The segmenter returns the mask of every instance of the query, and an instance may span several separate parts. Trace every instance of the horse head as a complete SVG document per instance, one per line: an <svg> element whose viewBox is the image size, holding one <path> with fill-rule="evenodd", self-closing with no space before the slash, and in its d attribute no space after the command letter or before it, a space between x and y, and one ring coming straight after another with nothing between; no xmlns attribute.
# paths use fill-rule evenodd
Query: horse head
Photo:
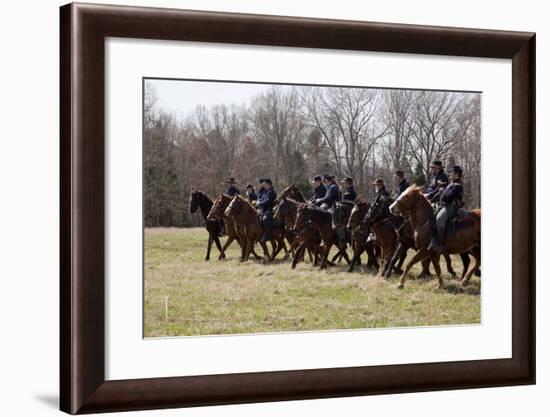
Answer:
<svg viewBox="0 0 550 417"><path fill-rule="evenodd" d="M190 213L195 214L198 209L200 205L201 201L203 197L203 193L197 189L193 191L191 191L190 198Z"/></svg>
<svg viewBox="0 0 550 417"><path fill-rule="evenodd" d="M412 209L415 203L419 197L423 197L420 191L422 187L418 187L417 185L413 184L406 189L389 207L391 214L404 214L409 213Z"/></svg>
<svg viewBox="0 0 550 417"><path fill-rule="evenodd" d="M358 198L355 201L348 220L347 227L348 229L353 231L358 229L360 227L361 223L365 216L370 206L369 202L362 200Z"/></svg>

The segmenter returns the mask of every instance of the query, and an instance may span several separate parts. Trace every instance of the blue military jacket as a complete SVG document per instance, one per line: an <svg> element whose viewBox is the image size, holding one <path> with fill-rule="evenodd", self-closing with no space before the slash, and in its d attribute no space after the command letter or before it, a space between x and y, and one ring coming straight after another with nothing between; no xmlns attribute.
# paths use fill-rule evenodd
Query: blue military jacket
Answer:
<svg viewBox="0 0 550 417"><path fill-rule="evenodd" d="M440 170L436 175L432 176L430 183L426 191L427 196L426 197L430 200L432 200L438 193L440 185L439 186L438 181L449 183L448 178L446 174L445 174L443 170Z"/></svg>
<svg viewBox="0 0 550 417"><path fill-rule="evenodd" d="M380 197L389 198L390 196L389 192L387 190L384 185L384 187L380 188L378 192L378 196Z"/></svg>
<svg viewBox="0 0 550 417"><path fill-rule="evenodd" d="M351 186L346 189L343 190L343 193L342 200L350 201L354 202L357 197L357 193L353 186Z"/></svg>
<svg viewBox="0 0 550 417"><path fill-rule="evenodd" d="M275 201L277 197L277 195L273 187L268 190L263 188L258 191L258 199L256 203L256 208L266 211L272 210L275 205Z"/></svg>
<svg viewBox="0 0 550 417"><path fill-rule="evenodd" d="M229 187L228 187L225 193L226 194L232 197L239 194L240 196L240 192L235 186L231 186Z"/></svg>
<svg viewBox="0 0 550 417"><path fill-rule="evenodd" d="M398 196L402 194L410 185L408 181L405 179L404 179L399 183L398 188L399 186L399 191Z"/></svg>
<svg viewBox="0 0 550 417"><path fill-rule="evenodd" d="M443 192L440 197L441 202L447 206L455 202L461 204L463 197L463 187L461 182L453 182L447 186Z"/></svg>
<svg viewBox="0 0 550 417"><path fill-rule="evenodd" d="M341 193L339 188L337 184L333 182L333 183L329 185L328 189L325 196L319 200L317 200L316 204L319 205L325 204L329 206L333 206L336 201L340 201L341 199Z"/></svg>
<svg viewBox="0 0 550 417"><path fill-rule="evenodd" d="M324 184L321 184L320 186L314 189L314 194L311 198L310 200L313 201L325 197L326 193L327 193L327 189Z"/></svg>

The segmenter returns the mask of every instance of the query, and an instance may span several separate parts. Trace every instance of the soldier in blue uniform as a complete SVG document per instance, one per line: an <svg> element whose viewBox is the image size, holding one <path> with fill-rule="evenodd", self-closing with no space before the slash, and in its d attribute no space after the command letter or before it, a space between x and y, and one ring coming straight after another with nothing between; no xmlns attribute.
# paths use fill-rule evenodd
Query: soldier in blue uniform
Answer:
<svg viewBox="0 0 550 417"><path fill-rule="evenodd" d="M231 177L226 180L227 187L225 193L226 194L232 197L239 194L240 196L240 192L236 186L236 183L235 178Z"/></svg>
<svg viewBox="0 0 550 417"><path fill-rule="evenodd" d="M252 184L248 184L246 187L246 194L248 201L252 203L258 199L254 186Z"/></svg>
<svg viewBox="0 0 550 417"><path fill-rule="evenodd" d="M377 195L376 199L377 198L390 198L390 195L385 186L384 181L380 178L378 178L372 183L375 187L375 191Z"/></svg>
<svg viewBox="0 0 550 417"><path fill-rule="evenodd" d="M450 173L452 181L444 190L440 196L440 200L441 206L438 212L437 211L433 237L428 248L438 252L442 251L445 240L448 224L455 216L459 208L463 207L463 201L462 168L456 165L451 168Z"/></svg>
<svg viewBox="0 0 550 417"><path fill-rule="evenodd" d="M341 193L339 188L332 175L323 175L323 182L327 188L326 196L315 200L314 204L320 206L320 208L327 210L332 208L335 202L341 200Z"/></svg>
<svg viewBox="0 0 550 417"><path fill-rule="evenodd" d="M449 181L447 176L444 171L442 162L437 160L431 164L431 170L432 176L429 184L425 191L424 195L430 202L435 203L439 201L441 192L440 188L446 187Z"/></svg>
<svg viewBox="0 0 550 417"><path fill-rule="evenodd" d="M323 183L322 181L322 177L320 175L316 175L311 181L314 192L313 196L308 200L309 203L313 203L318 199L324 198L327 192L327 189Z"/></svg>
<svg viewBox="0 0 550 417"><path fill-rule="evenodd" d="M396 170L394 174L394 179L396 186L397 184L398 190L397 197L399 197L410 185L408 181L405 177L404 171L400 170Z"/></svg>
<svg viewBox="0 0 550 417"><path fill-rule="evenodd" d="M340 180L340 183L343 189L342 196L342 201L350 201L354 202L357 197L357 193L353 185L353 180L351 177L347 176Z"/></svg>
<svg viewBox="0 0 550 417"><path fill-rule="evenodd" d="M275 189L273 187L271 179L268 178L264 179L260 179L261 188L258 193L258 199L255 206L260 216L262 226L264 232L260 241L264 242L272 239L271 230L273 226L273 210L277 196Z"/></svg>

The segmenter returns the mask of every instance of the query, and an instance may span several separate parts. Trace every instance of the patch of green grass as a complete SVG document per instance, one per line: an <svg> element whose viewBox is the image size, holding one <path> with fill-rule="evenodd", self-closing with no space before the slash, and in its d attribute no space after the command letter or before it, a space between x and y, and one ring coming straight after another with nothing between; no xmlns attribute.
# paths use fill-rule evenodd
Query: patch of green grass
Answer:
<svg viewBox="0 0 550 417"><path fill-rule="evenodd" d="M279 261L266 265L252 260L246 263L239 262L240 250L236 242L226 251L227 260L219 261L217 248L213 247L210 261L205 262L207 232L202 228L178 229L158 229L145 230L144 337L249 333L387 327L420 326L480 323L480 278L473 277L469 286L463 289L457 280L444 273L446 289L435 290L436 279L427 280L415 277L420 271L419 264L414 267L404 290L397 290L398 277L377 281L374 274L357 268L355 273L346 273L347 266L342 264L322 272L308 262L299 264L295 270L291 269L289 261ZM453 268L460 274L462 267L459 257L453 256ZM257 253L262 253L258 245Z"/></svg>

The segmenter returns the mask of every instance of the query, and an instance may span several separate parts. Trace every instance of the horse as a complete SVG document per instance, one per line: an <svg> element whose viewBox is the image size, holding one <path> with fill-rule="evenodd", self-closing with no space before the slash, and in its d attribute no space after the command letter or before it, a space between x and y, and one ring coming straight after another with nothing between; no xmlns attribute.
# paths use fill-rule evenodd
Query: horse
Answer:
<svg viewBox="0 0 550 417"><path fill-rule="evenodd" d="M368 257L367 268L379 268L376 255L377 245L376 241L368 241L369 231L360 227L361 222L364 218L370 206L370 203L361 199L356 199L348 220L347 227L351 234L351 242L353 254L349 267L348 272L353 272L355 265L360 264L361 255L366 251Z"/></svg>
<svg viewBox="0 0 550 417"><path fill-rule="evenodd" d="M225 233L227 234L228 238L222 249L225 252L232 242L236 240L242 251L243 242L245 233L245 229L242 227L238 227L233 217L229 216L225 216L224 212L231 201L233 197L222 193L215 200L212 207L209 212L207 217L208 221L213 221L222 222L225 226ZM252 254L257 260L262 259L252 249Z"/></svg>
<svg viewBox="0 0 550 417"><path fill-rule="evenodd" d="M255 209L248 201L239 195L237 195L231 200L224 213L227 216L232 216L238 226L244 227L245 233L245 240L242 246L242 252L241 261L248 261L250 253L251 253L255 242L259 242L264 252L264 260L266 263L272 260L274 256L270 256L265 242L260 241L263 234L263 229ZM281 228L277 233L275 228L272 229L274 239L271 240L276 240L277 246L282 245L286 248L284 241L284 234ZM276 255L276 250L273 255Z"/></svg>
<svg viewBox="0 0 550 417"><path fill-rule="evenodd" d="M296 232L292 230L295 220L295 214L296 212L293 205L289 205L286 203L287 199L299 203L304 203L305 199L300 189L293 184L291 184L283 190L275 200L274 219L279 222L284 227L285 237L290 246L289 250L291 253L295 251L299 245L298 237ZM281 249L283 248L277 248L277 254ZM288 256L288 251L285 257L285 260ZM283 212L281 212L281 205L282 207Z"/></svg>
<svg viewBox="0 0 550 417"><path fill-rule="evenodd" d="M205 261L209 261L212 246L212 242L214 242L220 253L219 258L220 260L225 258L224 248L222 248L219 237L223 229L221 221L212 219L208 219L208 216L213 204L212 200L204 193L198 190L196 190L191 192L189 209L192 214L196 213L199 207L205 223L205 227L209 235Z"/></svg>
<svg viewBox="0 0 550 417"><path fill-rule="evenodd" d="M395 230L398 223L403 221L402 219L392 216L389 209L390 203L388 199L378 196L374 202L367 211L364 218L361 222L361 227L365 231L372 229L380 246L380 255L381 263L378 272L377 277L383 276L387 277L391 274L390 263L390 259L394 254L397 244L397 237Z"/></svg>
<svg viewBox="0 0 550 417"><path fill-rule="evenodd" d="M332 245L336 243L338 239L335 231L332 226L332 213L306 203L302 203L297 209L297 214L294 229L296 231L301 230L309 224L316 228L324 244L322 250L320 269L327 269L328 257Z"/></svg>
<svg viewBox="0 0 550 417"><path fill-rule="evenodd" d="M292 266L293 270L296 265L303 257L306 249L310 258L310 262L317 266L318 258L319 246L321 242L320 236L317 230L310 224L299 230L294 230L294 226L296 221L297 209L302 202L291 199L292 198L282 196L275 207L274 214L275 219L285 225L285 229L294 235L295 239L292 241L290 250L294 250Z"/></svg>
<svg viewBox="0 0 550 417"><path fill-rule="evenodd" d="M408 214L414 231L415 246L417 250L416 254L408 261L400 280L398 288L404 288L408 274L413 265L419 261L429 256L433 263L438 280L438 288L443 288L444 284L439 263L439 256L435 251L427 249L433 235L434 221L434 213L431 205L427 199L422 195L420 186L412 185L406 189L390 207L390 211L395 214ZM467 285L473 273L479 268L480 264L481 210L477 208L468 212L464 219L455 222L456 227L447 237L444 243L444 253L452 254L471 253L475 259L475 265L469 270L461 281L462 286Z"/></svg>

